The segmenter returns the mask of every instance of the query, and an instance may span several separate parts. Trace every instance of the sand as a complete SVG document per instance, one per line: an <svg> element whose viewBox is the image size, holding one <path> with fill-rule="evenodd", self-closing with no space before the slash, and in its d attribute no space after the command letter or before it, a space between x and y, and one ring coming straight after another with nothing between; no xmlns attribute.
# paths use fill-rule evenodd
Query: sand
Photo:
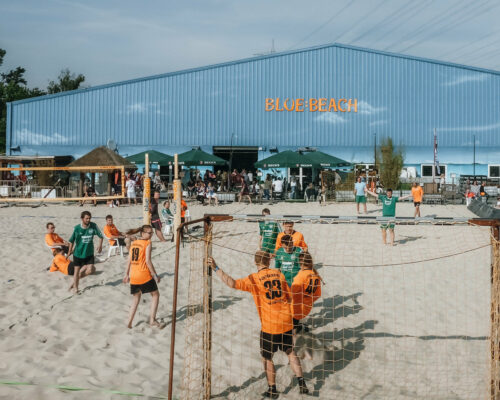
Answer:
<svg viewBox="0 0 500 400"><path fill-rule="evenodd" d="M296 228L303 233L326 284L310 318L311 332L298 337L297 348L302 356L306 347L312 347L313 360L303 359L305 376L314 396L321 398L356 399L476 399L485 397L488 391L489 341L489 234L487 228L432 226L396 226L396 247L383 246L378 226L302 224ZM80 206L51 205L39 208L13 207L0 209L1 266L0 331L0 381L24 382L32 385L0 385L0 399L98 399L125 398L108 390L141 394L147 398L167 396L174 257L173 243L153 242L153 262L161 277L158 318L168 326L161 331L147 326L150 298L146 295L140 305L132 330L126 329L126 319L131 300L128 286L121 283L125 268L125 258L114 256L97 264L97 274L80 281L81 295L73 295L67 291L71 279L61 274L46 272L52 257L43 240L47 221L55 222L57 233L67 239L79 220ZM213 395L218 398L258 399L266 386L259 355L259 322L251 295L226 288L216 277L214 282L213 345ZM258 226L254 223L221 223L214 228L213 253L221 266L237 279L255 271L251 255L258 247ZM181 255L174 393L176 398L188 398L183 383L184 362L191 350L185 346L199 315L188 317L190 243L186 243ZM356 207L351 203L329 205L284 203L270 206L272 214L353 215ZM141 206L111 208L101 206L84 208L92 212L94 221L102 228L105 215L112 214L119 229L123 230L141 225ZM285 393L279 398L300 398L285 356L279 353L276 357L278 389ZM189 209L195 219L205 213L259 213L263 205L231 204L217 207L192 204ZM439 206L423 205L422 216L474 217L464 206ZM397 216L412 216L413 205L398 204ZM54 385L82 388L87 391L58 390ZM370 215L380 215L380 208L369 203ZM193 278L191 290L201 282ZM194 342L202 335L198 330Z"/></svg>

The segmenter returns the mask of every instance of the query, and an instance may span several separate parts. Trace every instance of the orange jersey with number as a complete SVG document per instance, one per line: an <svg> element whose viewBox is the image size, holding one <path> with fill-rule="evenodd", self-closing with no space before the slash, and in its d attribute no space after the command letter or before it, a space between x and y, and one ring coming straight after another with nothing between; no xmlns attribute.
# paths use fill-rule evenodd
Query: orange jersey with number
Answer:
<svg viewBox="0 0 500 400"><path fill-rule="evenodd" d="M292 236L291 234L293 241L293 245L296 247L300 247L302 250L307 251L308 249L303 236L302 233L301 233L297 231L293 231ZM282 245L281 240L284 235L286 235L284 232L280 232L277 237L275 249L275 253Z"/></svg>
<svg viewBox="0 0 500 400"><path fill-rule="evenodd" d="M313 270L301 270L294 278L291 289L293 301L293 318L299 320L306 317L310 312L313 306L313 304L317 299L321 297L321 281L320 276L316 274Z"/></svg>
<svg viewBox="0 0 500 400"><path fill-rule="evenodd" d="M150 240L139 239L132 242L130 249L130 259L131 263L130 270L130 283L136 285L144 284L152 279L152 276L148 267L146 263L146 251L147 247L151 244Z"/></svg>
<svg viewBox="0 0 500 400"><path fill-rule="evenodd" d="M291 307L291 296L290 289L283 274L279 270L266 268L245 278L235 281L235 288L239 290L250 292L253 296L256 307L261 321L262 331L271 334L279 334L287 332L293 329L293 325Z"/></svg>
<svg viewBox="0 0 500 400"><path fill-rule="evenodd" d="M66 275L68 275L68 267L70 263L70 260L66 259L66 257L65 256L61 254L57 254L53 259L52 263L50 267L50 272L60 271L61 272Z"/></svg>
<svg viewBox="0 0 500 400"><path fill-rule="evenodd" d="M187 208L187 203L183 200L181 198L181 218L185 218L186 211L188 207Z"/></svg>

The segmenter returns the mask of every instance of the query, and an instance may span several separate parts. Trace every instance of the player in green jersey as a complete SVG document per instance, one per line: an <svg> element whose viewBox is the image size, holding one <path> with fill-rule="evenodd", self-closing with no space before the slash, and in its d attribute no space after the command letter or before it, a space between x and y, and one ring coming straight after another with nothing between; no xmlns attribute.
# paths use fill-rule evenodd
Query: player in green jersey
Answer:
<svg viewBox="0 0 500 400"><path fill-rule="evenodd" d="M277 236L281 230L279 223L274 221L259 221L260 239L260 249L267 252L273 254L275 250ZM267 207L262 210L262 214L264 217L270 215L270 211Z"/></svg>
<svg viewBox="0 0 500 400"><path fill-rule="evenodd" d="M299 256L303 250L299 247L295 247L293 243L293 238L289 235L284 235L281 240L283 246L278 249L275 256L275 268L280 269L285 277L288 284L291 287L293 280L300 270Z"/></svg>

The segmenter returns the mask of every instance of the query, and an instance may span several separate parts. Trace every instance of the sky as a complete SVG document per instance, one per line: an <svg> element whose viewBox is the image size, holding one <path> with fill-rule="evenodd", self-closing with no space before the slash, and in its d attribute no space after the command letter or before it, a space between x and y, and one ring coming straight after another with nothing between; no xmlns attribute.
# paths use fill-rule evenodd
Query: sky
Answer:
<svg viewBox="0 0 500 400"><path fill-rule="evenodd" d="M319 0L308 2L301 0L257 0L253 1L233 0L176 1L164 0L15 0L0 0L0 47L7 51L0 73L20 66L25 67L29 87L46 88L50 80L55 80L63 67L86 76L85 86L93 86L241 59L269 53L300 49L334 42L496 70L500 70L500 26L497 18L500 13L500 2L495 0Z"/></svg>

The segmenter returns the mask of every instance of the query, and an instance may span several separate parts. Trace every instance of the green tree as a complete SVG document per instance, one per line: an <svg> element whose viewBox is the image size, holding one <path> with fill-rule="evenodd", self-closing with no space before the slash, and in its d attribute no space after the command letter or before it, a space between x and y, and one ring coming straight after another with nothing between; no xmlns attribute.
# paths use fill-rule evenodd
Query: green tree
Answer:
<svg viewBox="0 0 500 400"><path fill-rule="evenodd" d="M69 69L62 69L58 77L58 82L50 81L47 90L49 94L57 93L71 90L75 90L79 88L81 84L85 81L85 76L81 74L76 75L71 73Z"/></svg>
<svg viewBox="0 0 500 400"><path fill-rule="evenodd" d="M399 185L399 181L404 159L402 148L396 149L394 146L392 139L390 137L382 140L379 151L377 154L377 163L380 167L380 183L386 188L390 188L397 189Z"/></svg>

